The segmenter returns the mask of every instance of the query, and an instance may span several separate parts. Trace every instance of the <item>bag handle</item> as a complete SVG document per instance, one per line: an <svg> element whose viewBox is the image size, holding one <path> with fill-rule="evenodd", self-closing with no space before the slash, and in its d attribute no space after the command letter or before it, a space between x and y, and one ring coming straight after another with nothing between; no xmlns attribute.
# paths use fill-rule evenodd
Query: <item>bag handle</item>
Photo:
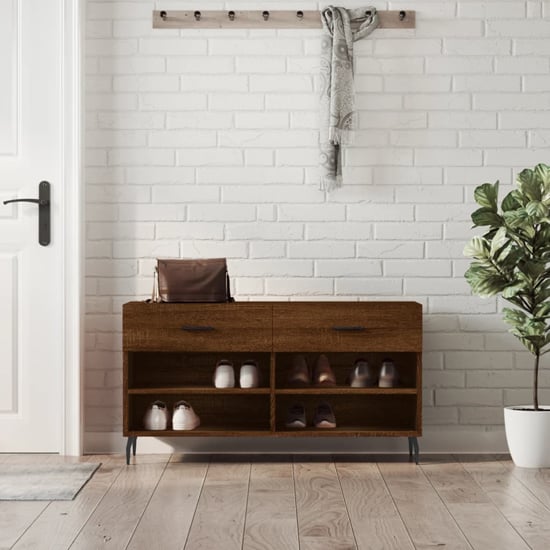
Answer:
<svg viewBox="0 0 550 550"><path fill-rule="evenodd" d="M232 302L236 301L232 298L231 294L230 285L230 280L228 271L226 271L226 298L227 302Z"/></svg>
<svg viewBox="0 0 550 550"><path fill-rule="evenodd" d="M158 265L154 267L154 280L152 293L151 302L156 303L160 303L162 300L160 295L159 280L158 269Z"/></svg>

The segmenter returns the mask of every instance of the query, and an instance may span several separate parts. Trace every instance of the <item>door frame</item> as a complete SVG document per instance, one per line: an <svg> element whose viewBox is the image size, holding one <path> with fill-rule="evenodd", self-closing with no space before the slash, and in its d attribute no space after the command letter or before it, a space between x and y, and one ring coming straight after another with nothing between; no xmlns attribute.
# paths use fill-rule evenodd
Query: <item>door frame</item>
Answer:
<svg viewBox="0 0 550 550"><path fill-rule="evenodd" d="M62 373L61 439L59 453L66 455L81 455L83 448L83 331L84 324L83 289L84 274L83 261L83 244L84 200L82 167L83 129L82 88L83 46L82 39L85 13L84 0L62 0L62 133L61 140L62 146L61 159L63 197L61 207L61 214L64 226L62 259L63 287L62 307L64 347Z"/></svg>

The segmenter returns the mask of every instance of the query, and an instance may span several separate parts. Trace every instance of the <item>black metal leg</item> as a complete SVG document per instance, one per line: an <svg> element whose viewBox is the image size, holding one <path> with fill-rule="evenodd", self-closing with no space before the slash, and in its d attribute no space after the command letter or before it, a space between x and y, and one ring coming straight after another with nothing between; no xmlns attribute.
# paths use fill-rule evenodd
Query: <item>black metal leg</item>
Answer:
<svg viewBox="0 0 550 550"><path fill-rule="evenodd" d="M130 462L130 455L132 449L134 457L136 453L136 448L137 436L130 436L127 438L126 451L126 462L128 466Z"/></svg>
<svg viewBox="0 0 550 550"><path fill-rule="evenodd" d="M419 462L419 446L417 437L408 437L409 449L409 456L412 460L414 456L414 461L417 465Z"/></svg>

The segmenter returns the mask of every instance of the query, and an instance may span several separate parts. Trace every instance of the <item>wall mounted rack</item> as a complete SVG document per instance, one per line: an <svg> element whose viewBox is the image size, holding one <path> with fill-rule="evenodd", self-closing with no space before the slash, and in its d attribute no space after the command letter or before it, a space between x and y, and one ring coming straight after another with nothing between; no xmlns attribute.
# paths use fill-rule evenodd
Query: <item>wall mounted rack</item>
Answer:
<svg viewBox="0 0 550 550"><path fill-rule="evenodd" d="M153 14L153 28L163 29L190 28L226 28L253 29L270 28L287 29L310 28L322 28L320 11L284 11L280 10L272 11L265 10L243 11L204 11L200 10L190 11L175 11L155 10ZM379 28L415 28L415 11L396 11L378 11L379 21ZM366 16L370 16L370 12L366 12ZM360 20L351 24L358 24Z"/></svg>

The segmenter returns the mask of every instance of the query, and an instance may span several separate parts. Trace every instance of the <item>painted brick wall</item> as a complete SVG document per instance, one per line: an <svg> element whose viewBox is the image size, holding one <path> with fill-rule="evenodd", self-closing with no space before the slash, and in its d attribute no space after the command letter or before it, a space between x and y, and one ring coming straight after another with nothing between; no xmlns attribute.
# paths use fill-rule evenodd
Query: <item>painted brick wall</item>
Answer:
<svg viewBox="0 0 550 550"><path fill-rule="evenodd" d="M378 9L417 9L417 30L377 30L373 36L356 43L356 87L360 126L353 146L346 149L346 185L329 196L318 189L317 155L319 31L151 30L151 0L125 2L93 1L87 2L86 91L87 290L85 399L86 431L114 433L121 430L121 303L150 295L154 257L227 257L237 300L417 300L423 304L425 319L424 392L424 425L434 441L470 438L476 450L491 449L502 442L502 406L530 401L531 358L506 330L500 318L501 302L472 297L463 276L468 263L462 256L463 245L472 234L469 218L474 187L500 178L506 193L521 168L550 160L550 2L533 1L472 1L372 2ZM317 2L162 2L162 9L317 9ZM542 375L544 402L550 402L548 369ZM349 0L347 7L363 4Z"/></svg>

